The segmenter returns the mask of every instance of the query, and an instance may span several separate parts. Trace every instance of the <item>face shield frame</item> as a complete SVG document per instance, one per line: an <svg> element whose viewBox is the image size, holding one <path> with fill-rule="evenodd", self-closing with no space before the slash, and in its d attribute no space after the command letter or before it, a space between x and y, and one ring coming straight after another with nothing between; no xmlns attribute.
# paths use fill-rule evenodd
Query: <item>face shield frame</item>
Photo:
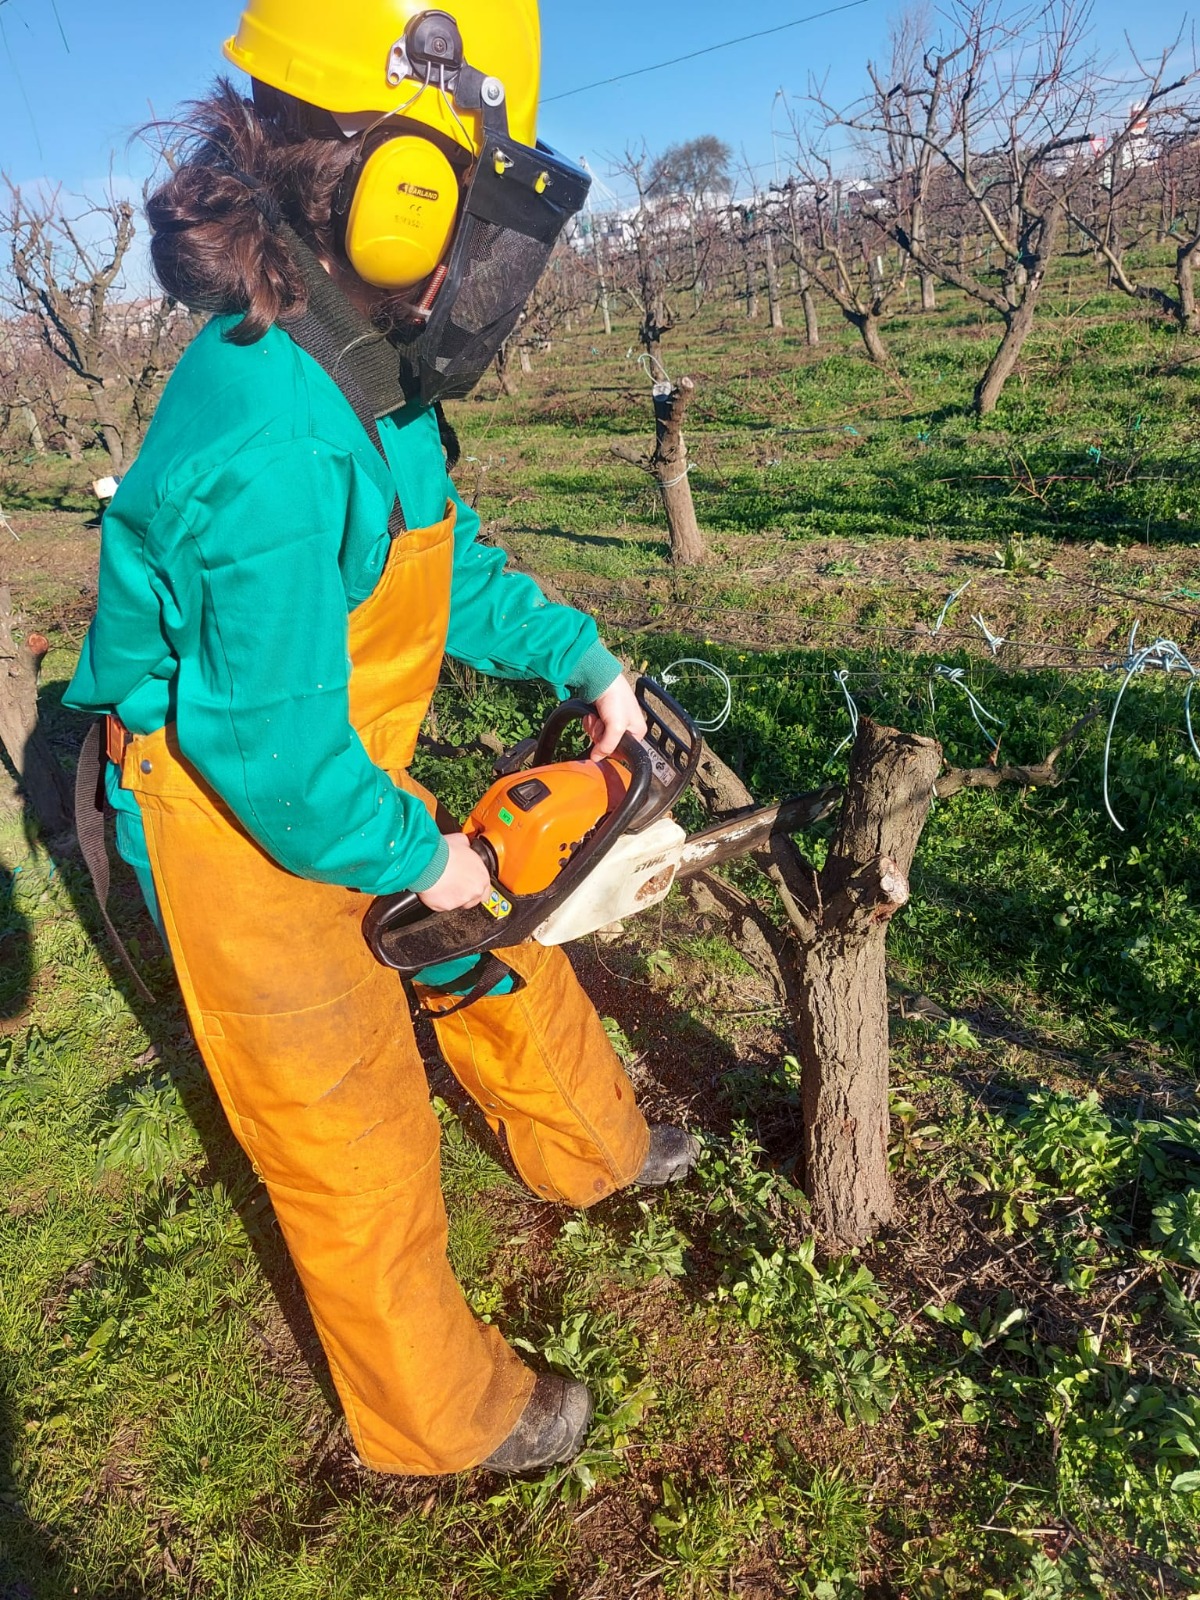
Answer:
<svg viewBox="0 0 1200 1600"><path fill-rule="evenodd" d="M504 84L467 64L457 23L445 12L429 11L416 16L388 55L388 81L394 86L408 78L424 83L420 93L441 92L457 119L459 112L479 115L482 134L481 149L464 181L459 212L448 253L392 336L407 367L412 388L426 405L465 397L478 384L512 334L568 223L583 209L593 180L584 170L540 141L532 148L510 137ZM403 112L380 121L370 132L375 139L386 128L430 137L441 146L451 143L435 130Z"/></svg>

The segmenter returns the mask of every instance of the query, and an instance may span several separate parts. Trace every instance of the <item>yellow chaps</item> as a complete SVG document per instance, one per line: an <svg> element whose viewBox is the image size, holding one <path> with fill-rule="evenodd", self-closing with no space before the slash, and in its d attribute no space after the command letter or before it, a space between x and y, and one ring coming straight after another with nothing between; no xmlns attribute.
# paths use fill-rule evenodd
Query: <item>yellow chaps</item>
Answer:
<svg viewBox="0 0 1200 1600"><path fill-rule="evenodd" d="M535 1377L494 1328L475 1320L447 1263L447 1224L439 1179L439 1133L402 983L373 959L363 939L364 894L295 877L270 859L182 756L170 727L132 740L122 763L123 784L137 794L165 927L193 1030L232 1129L264 1181L309 1301L358 1452L368 1466L383 1473L438 1474L467 1469L487 1457L510 1432L531 1391ZM535 1195L585 1207L633 1181L646 1156L649 1135L630 1083L563 953L530 945L499 953L527 982L518 993L484 999L450 1017L436 1016L455 1001L429 1001L441 1049L454 1073L497 1131L503 1128L514 1164ZM408 789L423 794L406 774L439 672L446 636L454 528L452 509L443 523L399 539L376 591L350 618L351 718L372 759Z"/></svg>

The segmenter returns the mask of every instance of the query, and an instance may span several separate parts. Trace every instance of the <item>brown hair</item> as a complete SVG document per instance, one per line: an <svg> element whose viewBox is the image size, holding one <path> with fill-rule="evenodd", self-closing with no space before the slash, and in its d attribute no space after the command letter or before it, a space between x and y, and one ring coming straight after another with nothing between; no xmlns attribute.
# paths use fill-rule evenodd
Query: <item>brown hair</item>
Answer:
<svg viewBox="0 0 1200 1600"><path fill-rule="evenodd" d="M334 262L339 256L331 220L337 188L354 158L354 143L315 136L298 121L283 114L283 95L270 115L237 93L228 80L219 79L210 98L191 104L181 147L173 151L171 175L145 201L152 233L151 255L156 274L166 294L193 309L223 314L242 313L242 321L226 335L235 344L253 344L280 318L305 310L307 295L304 279L277 224L284 220L321 256Z"/></svg>

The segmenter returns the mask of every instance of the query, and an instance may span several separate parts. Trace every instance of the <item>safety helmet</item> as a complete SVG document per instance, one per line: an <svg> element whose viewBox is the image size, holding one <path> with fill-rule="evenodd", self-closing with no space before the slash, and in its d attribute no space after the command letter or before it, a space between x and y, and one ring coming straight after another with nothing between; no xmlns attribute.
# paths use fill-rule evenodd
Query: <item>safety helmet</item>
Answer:
<svg viewBox="0 0 1200 1600"><path fill-rule="evenodd" d="M345 119L360 114L402 113L409 119L424 123L478 155L483 140L479 116L455 117L439 95L412 96L425 83L426 54L437 68L449 68L453 44L436 22L443 18L459 33L464 60L504 84L511 136L527 146L535 143L540 76L540 30L537 0L449 0L448 8L437 12L418 0L353 0L339 7L328 0L249 0L237 33L225 46L226 57L256 80ZM410 25L432 18L414 52L410 47Z"/></svg>
<svg viewBox="0 0 1200 1600"><path fill-rule="evenodd" d="M224 46L227 58L272 92L316 111L325 136L357 140L357 152L333 206L346 258L365 282L394 293L423 286L408 335L413 365L426 400L450 398L469 392L512 329L568 220L582 208L591 178L536 140L541 44L537 0L447 0L446 8L430 9L417 0L356 0L338 9L325 0L249 0L237 34Z"/></svg>

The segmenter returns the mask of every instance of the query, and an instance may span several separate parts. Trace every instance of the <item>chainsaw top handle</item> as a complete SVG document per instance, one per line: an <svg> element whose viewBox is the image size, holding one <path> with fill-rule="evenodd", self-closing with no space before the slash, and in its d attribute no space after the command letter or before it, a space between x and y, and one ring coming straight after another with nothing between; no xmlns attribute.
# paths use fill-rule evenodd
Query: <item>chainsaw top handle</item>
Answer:
<svg viewBox="0 0 1200 1600"><path fill-rule="evenodd" d="M640 765L649 760L651 775L649 792L639 799L636 806L622 807L621 831L638 833L663 816L692 781L703 752L703 739L686 710L664 689L648 676L640 677L634 689L648 726L644 742L626 733L616 754L628 764L636 777ZM594 704L577 699L570 699L560 703L551 712L534 747L532 765L538 767L553 764L558 758L559 745L568 728L596 711Z"/></svg>

